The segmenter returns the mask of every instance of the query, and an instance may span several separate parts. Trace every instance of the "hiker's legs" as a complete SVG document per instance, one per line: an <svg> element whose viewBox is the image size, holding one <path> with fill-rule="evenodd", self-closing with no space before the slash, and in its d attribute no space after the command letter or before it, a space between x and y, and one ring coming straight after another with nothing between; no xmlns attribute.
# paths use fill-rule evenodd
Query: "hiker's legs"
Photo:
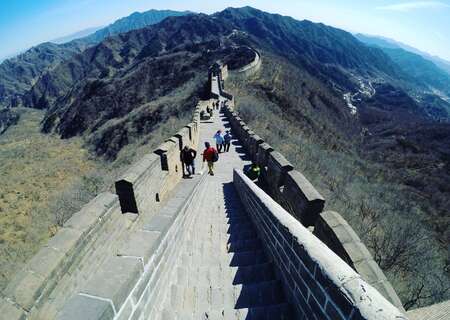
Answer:
<svg viewBox="0 0 450 320"><path fill-rule="evenodd" d="M195 173L195 168L194 163L189 164L187 165L187 169L189 173L189 175L194 175Z"/></svg>
<svg viewBox="0 0 450 320"><path fill-rule="evenodd" d="M213 169L214 167L214 163L212 161L208 161L208 167L209 173L210 175L214 175Z"/></svg>
<svg viewBox="0 0 450 320"><path fill-rule="evenodd" d="M186 163L185 166L186 166L186 170L188 174L189 177L191 174L191 167L190 169L191 164Z"/></svg>
<svg viewBox="0 0 450 320"><path fill-rule="evenodd" d="M219 153L221 152L222 148L222 144L217 144L216 142L216 148Z"/></svg>

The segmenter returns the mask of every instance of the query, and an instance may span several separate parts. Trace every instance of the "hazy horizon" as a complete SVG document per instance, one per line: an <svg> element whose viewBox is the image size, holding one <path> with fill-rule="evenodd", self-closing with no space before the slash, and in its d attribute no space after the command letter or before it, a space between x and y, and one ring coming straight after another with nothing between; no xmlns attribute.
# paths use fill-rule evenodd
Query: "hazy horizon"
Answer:
<svg viewBox="0 0 450 320"><path fill-rule="evenodd" d="M81 1L69 0L62 3L55 0L38 0L31 3L21 0L10 3L0 3L0 36L3 40L0 45L0 61L11 57L41 43L67 37L90 28L107 25L134 12L144 12L152 9L202 12L209 14L231 7L240 7L248 5L265 11L287 15L299 20L307 19L343 29L350 32L389 38L430 54L450 61L450 40L443 32L450 29L450 19L446 19L450 13L450 1L399 1L377 0L370 4L362 4L352 0L344 0L337 4L329 0L318 0L311 4L305 1L283 0L274 3L266 0L252 1L224 1L220 4L214 3L206 4L196 0L188 4L184 2L168 0L162 6L160 2L149 0L140 1L132 0L125 3L115 0L87 0ZM16 29L14 33L7 29Z"/></svg>

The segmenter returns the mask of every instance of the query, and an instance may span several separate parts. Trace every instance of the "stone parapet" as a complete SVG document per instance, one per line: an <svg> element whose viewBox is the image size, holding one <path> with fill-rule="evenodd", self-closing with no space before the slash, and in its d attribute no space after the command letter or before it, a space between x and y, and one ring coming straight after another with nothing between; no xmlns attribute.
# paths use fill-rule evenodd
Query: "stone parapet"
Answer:
<svg viewBox="0 0 450 320"><path fill-rule="evenodd" d="M8 319L53 319L56 315L58 308L51 300L57 299L64 301L63 296L70 295L72 288L66 292L54 293L62 278L66 279L76 269L76 265L95 251L98 240L114 226L116 226L115 232L119 235L136 219L121 219L120 214L138 214L143 217L152 217L159 207L159 203L182 179L182 168L180 158L180 150L185 144L196 149L199 138L200 106L197 106L193 113L192 121L156 149L154 153L149 153L127 170L115 183L117 195L110 193L103 193L99 195L71 217L57 233L26 265L23 270L18 271L4 291L0 300L1 315L8 315ZM101 267L91 276L100 279L85 288L85 295L75 296L69 303L73 306L80 306L90 300L89 296L101 295L110 292L115 294L111 299L112 303L118 304L127 297L126 290L132 290L134 278L143 273L142 263L134 259L122 259L114 256L101 263ZM97 300L86 305L85 315L99 315L92 319L105 319L115 312L110 303ZM101 286L102 280L111 287ZM74 311L74 319L81 319ZM113 291L119 285L122 291ZM138 238L148 240L147 232L144 237Z"/></svg>
<svg viewBox="0 0 450 320"><path fill-rule="evenodd" d="M93 319L148 319L153 311L158 307L161 298L167 290L165 286L173 270L173 261L178 254L180 249L177 245L186 230L186 225L195 213L192 205L200 195L196 192L205 179L207 175L197 176L194 184L186 180L180 184L171 202L162 207L156 215L146 217L140 227L132 231L118 249L116 255L108 258L96 271L90 278L66 303L57 315L57 319L64 320Z"/></svg>
<svg viewBox="0 0 450 320"><path fill-rule="evenodd" d="M79 212L75 213L57 233L54 237L49 240L48 244L41 249L10 282L3 293L5 301L10 303L9 307L4 301L1 306L11 313L28 315L38 308L48 297L58 282L71 266L74 260L79 258L81 253L88 244L91 238L99 231L102 226L110 217L112 211L118 207L118 200L116 195L109 193L102 193L82 208ZM17 319L21 319L19 315Z"/></svg>
<svg viewBox="0 0 450 320"><path fill-rule="evenodd" d="M357 241L347 243L345 238L340 236L337 229L328 224L334 221L327 219L328 215L321 214L325 204L325 199L301 172L297 171L283 155L276 151L260 137L255 134L239 116L232 106L228 105L224 108L224 112L228 119L234 136L241 141L252 161L258 164L261 169L259 183L266 192L305 226L315 228L319 238L325 242L333 251L359 273L362 277L376 288L390 301L403 311L402 304L398 296L380 268L373 259L367 249L344 219L339 215L341 221L346 222L338 228L343 228L356 237ZM364 253L364 260L359 260L361 253ZM355 249L358 248L358 254Z"/></svg>
<svg viewBox="0 0 450 320"><path fill-rule="evenodd" d="M283 282L290 303L295 307L298 318L310 319L313 317L317 319L386 319L394 320L407 319L403 312L395 307L336 254L268 195L245 176L242 172L234 170L234 184L245 207L257 229L258 234L261 238L265 250L277 267L277 274Z"/></svg>
<svg viewBox="0 0 450 320"><path fill-rule="evenodd" d="M331 211L321 212L319 219L317 219L314 230L314 234L340 257L351 267L364 277L365 280L379 291L386 298L399 309L404 311L402 304L400 300L392 286L385 276L382 270L374 260L371 254L354 231L347 222L339 213Z"/></svg>

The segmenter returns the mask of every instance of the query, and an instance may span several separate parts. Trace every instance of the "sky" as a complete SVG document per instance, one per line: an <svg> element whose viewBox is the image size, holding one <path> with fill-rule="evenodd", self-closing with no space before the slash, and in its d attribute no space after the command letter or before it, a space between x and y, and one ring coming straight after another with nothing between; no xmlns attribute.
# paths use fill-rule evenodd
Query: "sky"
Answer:
<svg viewBox="0 0 450 320"><path fill-rule="evenodd" d="M248 5L266 11L291 16L299 20L306 19L316 22L320 22L349 31L382 36L391 38L450 61L450 0L426 0L422 1L406 0L374 0L370 1L346 0L275 0L242 1L236 0L209 1L201 0L178 1L170 0L58 0L0 0L0 59L10 56L40 43L68 35L87 28L106 25L133 12L154 9L188 10L196 12L212 13L228 7L240 7Z"/></svg>

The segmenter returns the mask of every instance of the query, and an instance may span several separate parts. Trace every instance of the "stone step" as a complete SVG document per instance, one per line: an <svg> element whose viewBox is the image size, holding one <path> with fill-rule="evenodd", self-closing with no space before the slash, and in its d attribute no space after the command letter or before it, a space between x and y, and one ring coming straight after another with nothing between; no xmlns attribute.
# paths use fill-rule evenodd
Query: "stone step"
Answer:
<svg viewBox="0 0 450 320"><path fill-rule="evenodd" d="M248 285L242 285L219 287L197 286L188 287L176 285L171 285L170 290L170 311L161 311L161 318L165 320L164 315L169 319L179 319L181 315L187 319L193 319L190 317L207 315L207 319L216 318L221 319L232 318L230 314L225 317L225 313L236 315L234 319L239 319L238 315L246 315L241 319L246 319L250 316L253 319L272 319L271 317L259 318L266 313L271 315L275 319L288 319L283 317L277 318L277 314L283 315L287 315L289 310L288 306L285 302L284 294L279 281L274 280ZM233 311L239 308L239 312Z"/></svg>
<svg viewBox="0 0 450 320"><path fill-rule="evenodd" d="M260 240L258 239L251 239L247 240L238 240L230 242L228 242L228 252L235 252L233 253L243 252L262 249L262 244Z"/></svg>
<svg viewBox="0 0 450 320"><path fill-rule="evenodd" d="M240 319L251 320L289 320L294 318L294 315L289 304L285 303L261 307L247 308L239 309L239 313Z"/></svg>
<svg viewBox="0 0 450 320"><path fill-rule="evenodd" d="M228 224L227 230L227 234L233 235L235 233L239 233L249 231L256 231L254 226L252 222L250 221L246 221L248 222L244 222Z"/></svg>
<svg viewBox="0 0 450 320"><path fill-rule="evenodd" d="M286 302L285 298L284 293L282 286L281 281L277 280L271 280L273 281L268 281L246 285L239 285L240 289L237 299L235 308L239 309L244 308L264 307L266 306L280 304Z"/></svg>
<svg viewBox="0 0 450 320"><path fill-rule="evenodd" d="M257 232L253 229L251 230L245 230L241 232L234 233L229 236L228 243L229 243L240 240L246 240L257 239L258 237L258 236Z"/></svg>
<svg viewBox="0 0 450 320"><path fill-rule="evenodd" d="M275 274L273 270L273 266L272 263L264 263L243 267L237 267L231 268L234 274L233 283L234 285L241 284L246 285L275 280Z"/></svg>
<svg viewBox="0 0 450 320"><path fill-rule="evenodd" d="M231 255L230 264L228 264L232 267L242 267L249 266L257 264L261 264L266 263L271 261L265 255L263 250L255 250L257 251L237 252Z"/></svg>

